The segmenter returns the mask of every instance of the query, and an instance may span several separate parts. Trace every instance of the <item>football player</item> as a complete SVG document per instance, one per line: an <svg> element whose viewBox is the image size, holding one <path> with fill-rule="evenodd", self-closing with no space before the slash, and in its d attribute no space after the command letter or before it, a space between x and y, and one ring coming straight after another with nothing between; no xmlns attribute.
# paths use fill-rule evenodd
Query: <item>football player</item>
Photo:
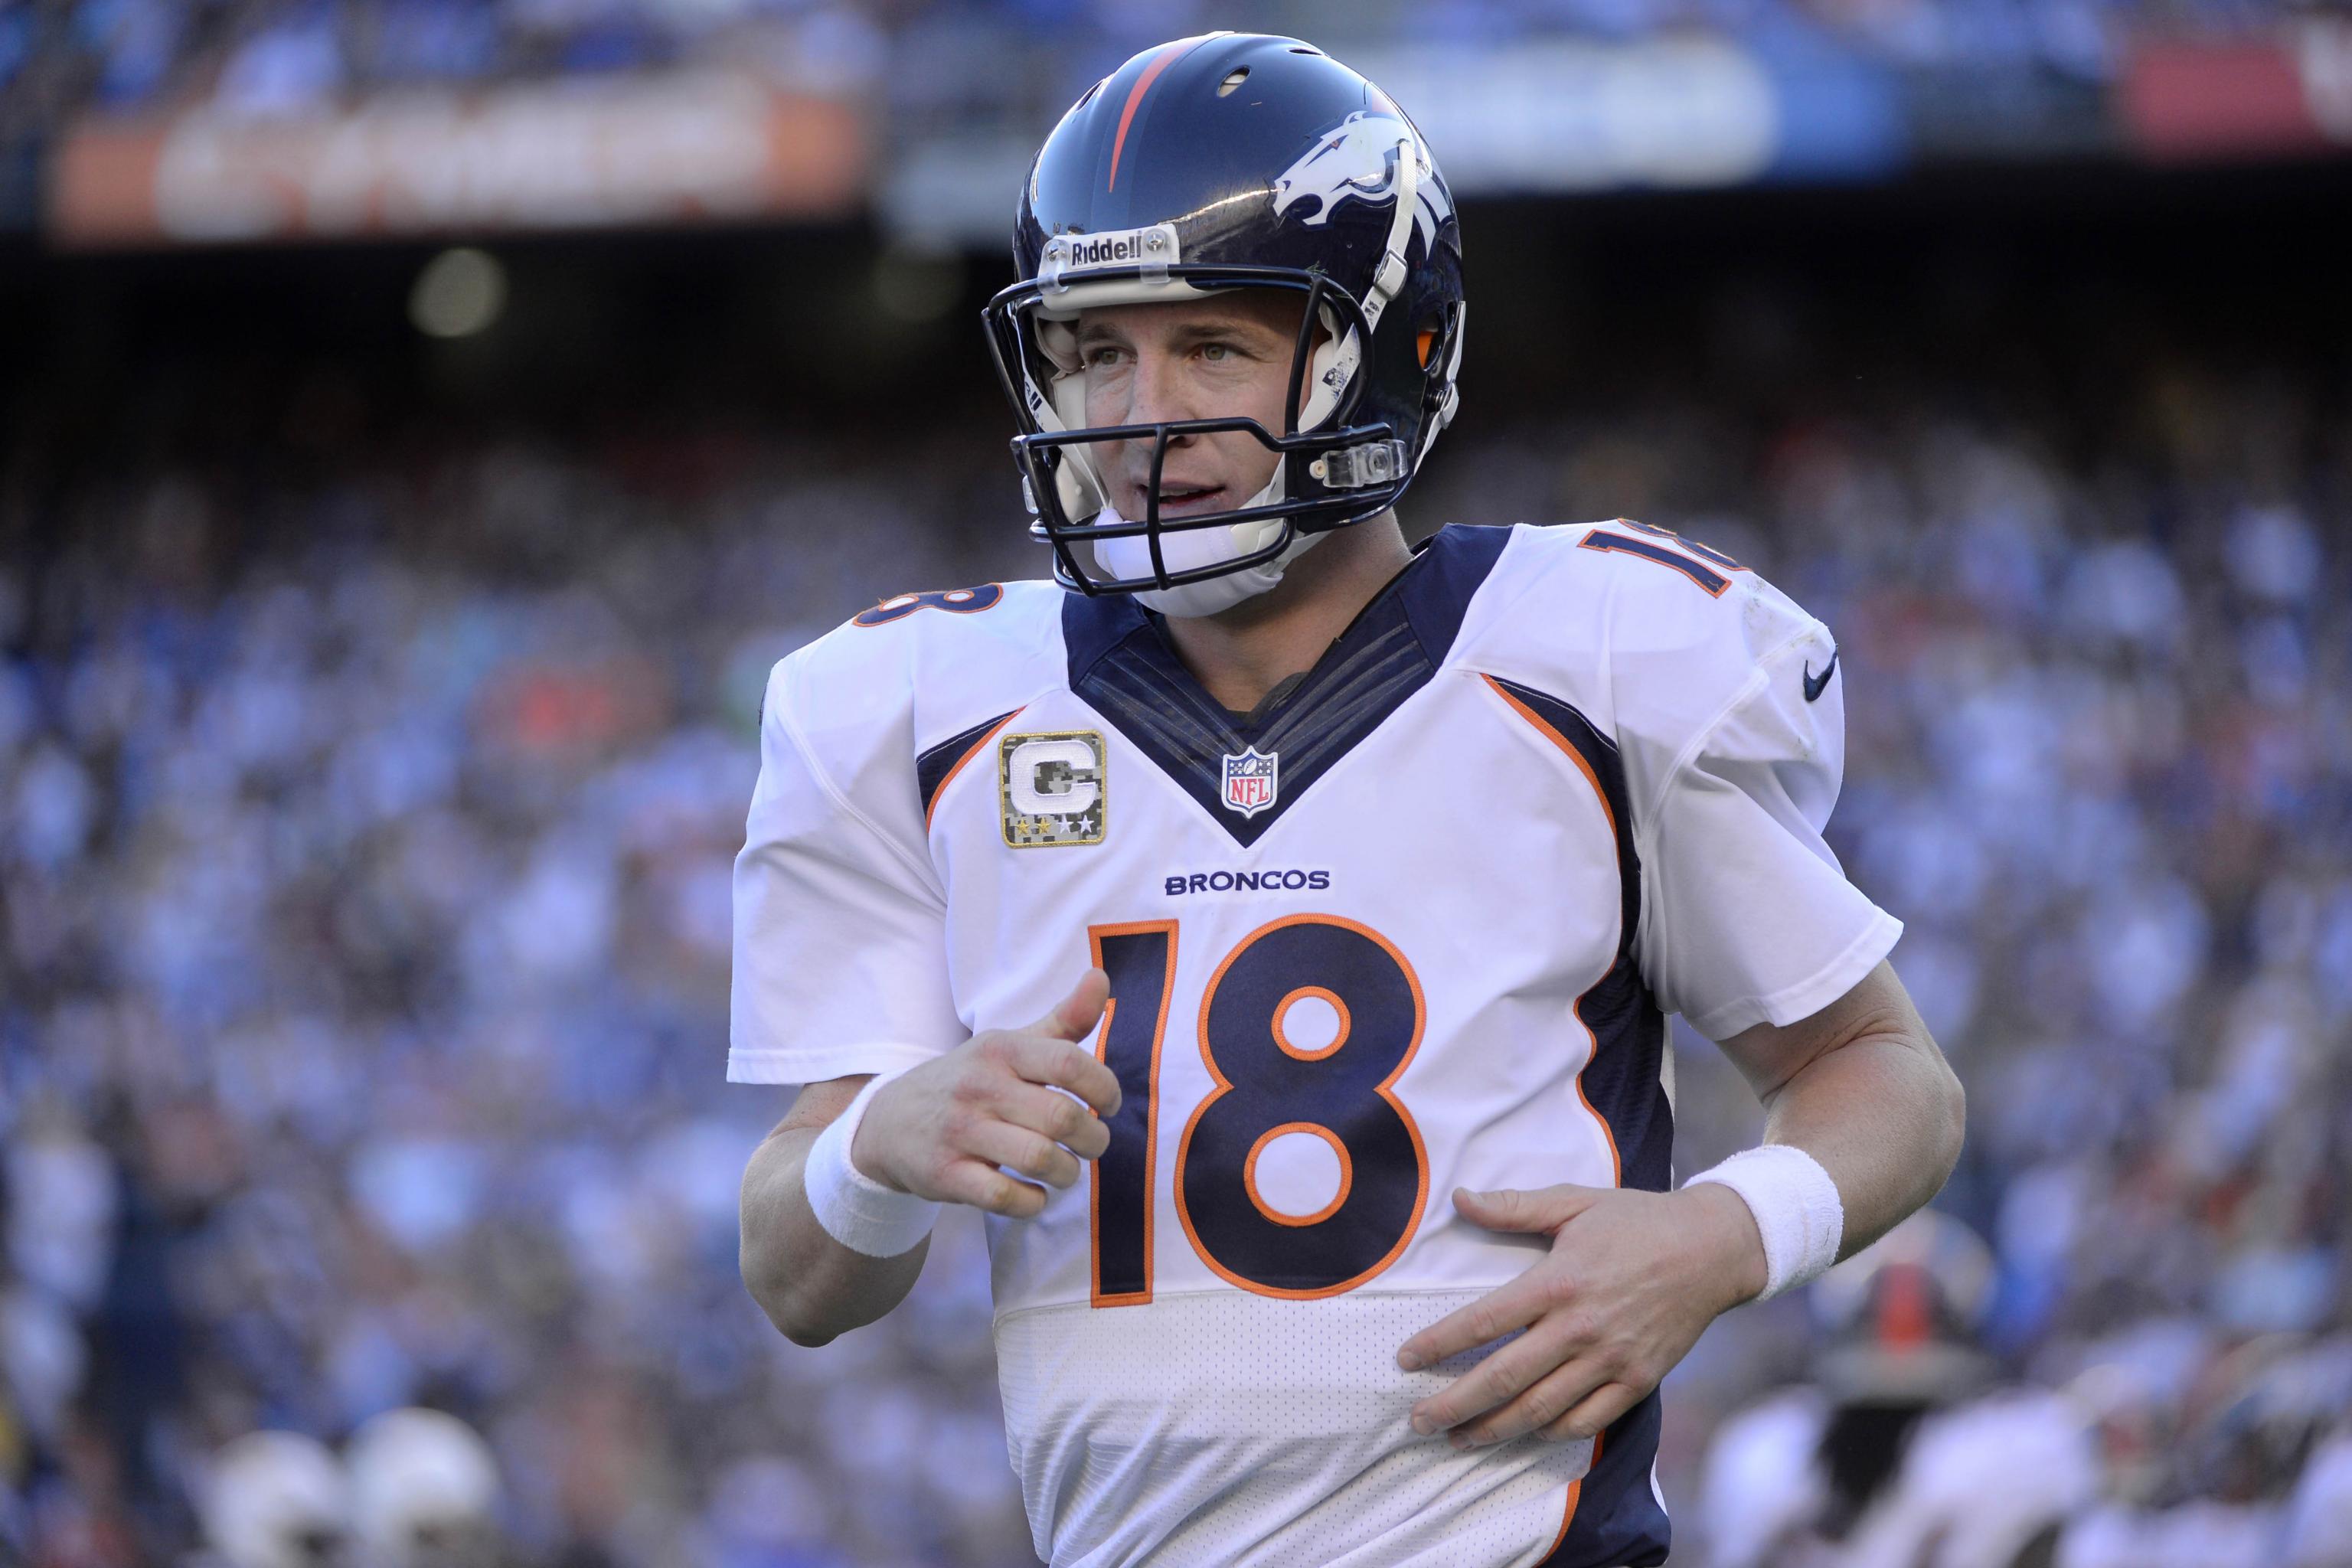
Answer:
<svg viewBox="0 0 2352 1568"><path fill-rule="evenodd" d="M1045 140L1020 196L1015 282L987 310L987 333L1021 428L1013 450L1055 579L898 595L778 664L762 704L761 771L737 867L730 1078L805 1087L745 1172L741 1252L748 1286L785 1334L813 1345L887 1313L912 1286L940 1204L986 1211L1009 1445L1039 1552L1054 1563L1652 1564L1665 1559L1669 1524L1652 1477L1661 1379L1721 1310L1800 1285L1927 1200L1957 1157L1961 1093L1885 960L1902 928L1848 883L1820 836L1841 779L1843 684L1829 632L1733 559L1649 526L1451 527L1409 550L1393 510L1454 410L1465 321L1456 211L1429 149L1398 104L1353 71L1297 39L1217 33L1140 53L1080 99ZM1768 1143L1673 1188L1667 1012L1722 1043L1769 1105Z"/></svg>

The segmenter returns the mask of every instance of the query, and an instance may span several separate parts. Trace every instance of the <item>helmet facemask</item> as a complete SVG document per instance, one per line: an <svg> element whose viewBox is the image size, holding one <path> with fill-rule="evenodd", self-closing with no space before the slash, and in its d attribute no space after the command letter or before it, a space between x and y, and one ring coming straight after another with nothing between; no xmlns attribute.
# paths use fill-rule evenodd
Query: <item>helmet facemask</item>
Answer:
<svg viewBox="0 0 2352 1568"><path fill-rule="evenodd" d="M1357 302L1319 275L1273 268L1178 266L1157 277L1090 275L1057 289L1046 279L1008 290L991 305L988 322L1000 372L1035 426L1013 443L1033 518L1031 533L1055 548L1057 579L1087 594L1167 590L1287 561L1324 531L1381 514L1402 492L1401 445L1387 422L1349 423L1365 389L1360 362L1372 328ZM1279 432L1246 416L1207 417L1123 426L1087 426L1075 323L1082 308L1208 299L1224 289L1280 289L1304 295ZM1244 433L1277 458L1267 484L1241 506L1197 515L1162 515L1160 481L1171 444L1182 437ZM1142 517L1126 518L1115 510L1092 449L1102 443L1152 442L1151 465ZM1099 546L1129 539L1142 540L1146 553L1114 545L1127 569L1114 569L1099 558ZM1233 547L1190 567L1170 556L1198 561L1216 529L1231 533Z"/></svg>

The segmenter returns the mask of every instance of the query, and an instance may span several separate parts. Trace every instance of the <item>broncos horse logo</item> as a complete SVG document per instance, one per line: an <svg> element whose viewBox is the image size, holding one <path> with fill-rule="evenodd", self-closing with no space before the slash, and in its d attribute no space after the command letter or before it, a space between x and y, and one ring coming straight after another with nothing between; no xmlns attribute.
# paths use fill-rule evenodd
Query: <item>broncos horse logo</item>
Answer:
<svg viewBox="0 0 2352 1568"><path fill-rule="evenodd" d="M1439 181L1424 144L1400 117L1373 110L1358 110L1323 136L1273 184L1273 209L1276 216L1301 200L1313 199L1318 205L1303 221L1310 226L1327 223L1339 205L1352 199L1380 205L1394 200L1398 182L1398 161L1401 145L1410 142L1416 159L1416 223L1426 252L1433 244L1437 226L1452 215L1450 197Z"/></svg>

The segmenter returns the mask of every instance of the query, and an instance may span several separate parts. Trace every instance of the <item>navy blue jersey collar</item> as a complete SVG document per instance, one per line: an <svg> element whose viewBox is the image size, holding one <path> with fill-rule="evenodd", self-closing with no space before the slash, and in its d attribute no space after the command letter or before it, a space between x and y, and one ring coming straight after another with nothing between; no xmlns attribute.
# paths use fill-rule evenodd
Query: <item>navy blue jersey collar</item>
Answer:
<svg viewBox="0 0 2352 1568"><path fill-rule="evenodd" d="M1323 774L1430 679L1454 645L1472 597L1489 574L1512 534L1509 528L1453 525L1414 546L1413 558L1321 656L1294 693L1245 730L1186 670L1153 617L1129 595L1068 595L1062 609L1069 685L1245 847L1255 842ZM1276 803L1245 818L1221 799L1224 759L1253 748L1281 757Z"/></svg>

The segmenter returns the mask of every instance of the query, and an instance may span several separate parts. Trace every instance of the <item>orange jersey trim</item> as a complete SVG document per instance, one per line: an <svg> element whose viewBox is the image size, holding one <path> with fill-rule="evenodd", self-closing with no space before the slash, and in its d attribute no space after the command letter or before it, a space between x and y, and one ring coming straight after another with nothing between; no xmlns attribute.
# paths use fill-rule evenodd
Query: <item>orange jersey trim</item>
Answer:
<svg viewBox="0 0 2352 1568"><path fill-rule="evenodd" d="M1329 1129L1318 1123L1296 1121L1277 1125L1259 1136L1245 1157L1243 1179L1245 1194L1260 1215L1276 1225L1299 1227L1318 1224L1337 1214L1351 1194L1353 1174L1352 1159L1342 1141ZM1335 1152L1339 1165L1339 1179L1337 1192L1325 1205L1308 1215L1290 1215L1272 1207L1259 1191L1255 1178L1258 1159L1266 1146L1276 1138L1294 1131L1316 1136Z"/></svg>
<svg viewBox="0 0 2352 1568"><path fill-rule="evenodd" d="M1583 1476L1569 1484L1561 1522L1545 1554L1547 1559L1559 1549L1566 1539L1579 1507ZM1599 1463L1604 1434L1596 1434L1586 1473L1587 1477Z"/></svg>
<svg viewBox="0 0 2352 1568"><path fill-rule="evenodd" d="M925 825L928 832L940 803L950 785L981 752L988 746L1006 726L1024 710L1014 710L976 740L940 780L925 812Z"/></svg>
<svg viewBox="0 0 2352 1568"><path fill-rule="evenodd" d="M1591 785L1611 826L1613 844L1618 828L1614 812L1602 785L1590 763L1558 730L1489 675L1480 676L1499 697L1570 759Z"/></svg>
<svg viewBox="0 0 2352 1568"><path fill-rule="evenodd" d="M1351 1014L1341 998L1328 988L1318 985L1304 985L1294 989L1282 997L1276 1006L1272 1029L1275 1043L1284 1053L1297 1059L1309 1061L1319 1060L1333 1055L1346 1043L1352 1027ZM1310 1049L1292 1044L1282 1025L1289 1008L1297 1001L1307 997L1319 998L1328 1004L1336 1012L1338 1027L1333 1040L1324 1047Z"/></svg>
<svg viewBox="0 0 2352 1568"><path fill-rule="evenodd" d="M1613 851L1618 841L1617 822L1607 794L1590 762L1556 728L1492 677L1482 673L1481 677L1497 695L1574 763L1591 787L1610 826ZM1574 1083L1577 1098L1602 1131L1612 1158L1613 1187L1622 1185L1622 1157L1609 1121L1591 1102L1583 1086L1583 1069L1580 1069ZM1598 1052L1598 1039L1580 1011L1591 988L1578 998L1573 1010L1579 1025L1586 1028L1589 1045L1587 1068Z"/></svg>

